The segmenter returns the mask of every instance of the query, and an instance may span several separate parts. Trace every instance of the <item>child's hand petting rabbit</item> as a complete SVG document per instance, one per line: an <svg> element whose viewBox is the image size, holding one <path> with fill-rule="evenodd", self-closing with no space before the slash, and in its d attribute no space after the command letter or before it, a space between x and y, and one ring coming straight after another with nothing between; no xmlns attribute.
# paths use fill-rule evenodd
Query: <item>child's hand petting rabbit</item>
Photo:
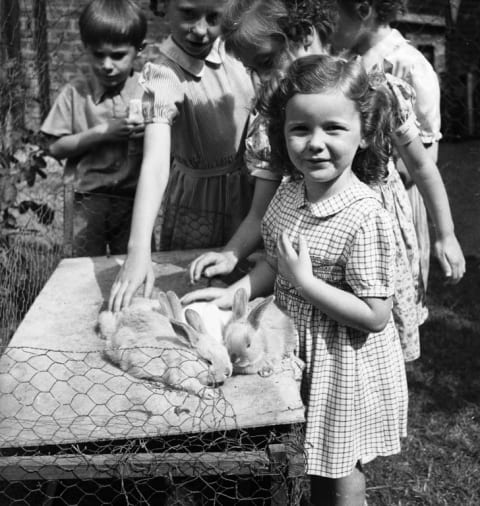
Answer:
<svg viewBox="0 0 480 506"><path fill-rule="evenodd" d="M227 324L224 333L224 342L232 361L234 374L253 374L257 373L263 376L269 376L274 372L275 366L279 364L284 357L293 357L297 344L298 335L292 320L273 302L273 296L265 299L257 305L247 314L248 305L247 294L243 288L236 290L234 296L232 320Z"/></svg>
<svg viewBox="0 0 480 506"><path fill-rule="evenodd" d="M213 398L218 391L209 387L222 383L232 374L232 365L227 351L224 345L206 332L204 324L199 314L192 309L187 309L183 312L179 299L172 291L166 294L161 293L157 301L141 298L133 299L132 304L117 313L106 311L100 313L98 323L101 336L106 339L105 354L119 368L137 378L161 382L170 387L186 391L201 397Z"/></svg>

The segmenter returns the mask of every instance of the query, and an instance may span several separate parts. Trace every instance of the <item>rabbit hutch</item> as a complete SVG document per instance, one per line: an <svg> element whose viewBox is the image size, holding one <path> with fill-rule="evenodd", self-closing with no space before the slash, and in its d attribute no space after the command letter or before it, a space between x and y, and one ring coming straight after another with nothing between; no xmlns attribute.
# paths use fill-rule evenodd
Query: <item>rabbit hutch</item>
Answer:
<svg viewBox="0 0 480 506"><path fill-rule="evenodd" d="M7 504L91 505L102 504L216 504L223 505L246 504L299 504L304 488L301 434L304 410L299 391L300 371L287 359L267 378L256 374L230 376L216 391L216 395L205 398L156 382L134 377L107 360L104 353L105 342L100 338L96 324L122 260L118 257L68 258L62 261L35 301L0 359L0 504ZM156 287L173 290L180 296L190 290L185 269L200 251L155 253Z"/></svg>

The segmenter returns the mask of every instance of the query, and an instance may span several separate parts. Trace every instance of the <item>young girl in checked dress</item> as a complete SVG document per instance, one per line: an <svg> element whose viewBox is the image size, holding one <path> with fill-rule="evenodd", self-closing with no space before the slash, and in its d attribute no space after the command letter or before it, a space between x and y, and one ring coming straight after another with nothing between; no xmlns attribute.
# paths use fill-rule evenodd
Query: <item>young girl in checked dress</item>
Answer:
<svg viewBox="0 0 480 506"><path fill-rule="evenodd" d="M302 57L293 63L266 104L265 112L269 122L269 134L272 147L272 165L289 173L292 180L281 183L261 223L267 258L255 265L251 273L226 289L216 289L218 299L231 300L236 289L243 286L252 297L266 293L274 286L276 300L293 318L300 335L299 355L307 363L302 391L307 410L305 447L308 473L311 477L311 501L319 505L363 505L365 498L364 464L379 455L390 455L400 452L400 438L406 434L407 412L407 388L403 354L391 311L395 274L395 242L391 217L384 208L378 194L367 185L385 178L390 146L385 133L392 129L391 96L383 86L372 90L367 75L358 62L325 55Z"/></svg>
<svg viewBox="0 0 480 506"><path fill-rule="evenodd" d="M221 16L228 0L171 0L166 2L171 34L160 46L161 53L158 60L145 64L141 81L144 87L143 108L146 123L143 160L135 200L127 257L111 289L109 307L115 310L127 305L138 287L145 282L144 294L148 296L152 289L154 278L150 252L150 239L158 211L164 195L164 214L159 248L165 250L203 248L221 246L231 237L247 213L251 202L252 184L243 162L244 138L254 92L250 76L239 61L227 53L219 38Z"/></svg>

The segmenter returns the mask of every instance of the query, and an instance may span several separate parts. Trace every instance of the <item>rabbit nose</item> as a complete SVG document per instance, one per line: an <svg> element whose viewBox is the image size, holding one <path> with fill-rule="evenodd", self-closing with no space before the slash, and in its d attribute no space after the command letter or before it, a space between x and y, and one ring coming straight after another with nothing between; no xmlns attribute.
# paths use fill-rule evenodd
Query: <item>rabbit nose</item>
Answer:
<svg viewBox="0 0 480 506"><path fill-rule="evenodd" d="M227 378L231 376L232 374L232 367L227 367L225 370L225 377Z"/></svg>

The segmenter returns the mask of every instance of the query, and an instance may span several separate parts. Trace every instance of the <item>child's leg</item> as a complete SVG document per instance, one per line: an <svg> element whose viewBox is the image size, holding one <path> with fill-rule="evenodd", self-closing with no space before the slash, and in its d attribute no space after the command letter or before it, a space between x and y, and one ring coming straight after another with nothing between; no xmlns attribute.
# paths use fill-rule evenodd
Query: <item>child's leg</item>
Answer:
<svg viewBox="0 0 480 506"><path fill-rule="evenodd" d="M330 479L317 476L311 476L311 504L315 506L364 506L365 500L365 477L362 468L358 462L357 465L351 474L345 477L334 479Z"/></svg>

